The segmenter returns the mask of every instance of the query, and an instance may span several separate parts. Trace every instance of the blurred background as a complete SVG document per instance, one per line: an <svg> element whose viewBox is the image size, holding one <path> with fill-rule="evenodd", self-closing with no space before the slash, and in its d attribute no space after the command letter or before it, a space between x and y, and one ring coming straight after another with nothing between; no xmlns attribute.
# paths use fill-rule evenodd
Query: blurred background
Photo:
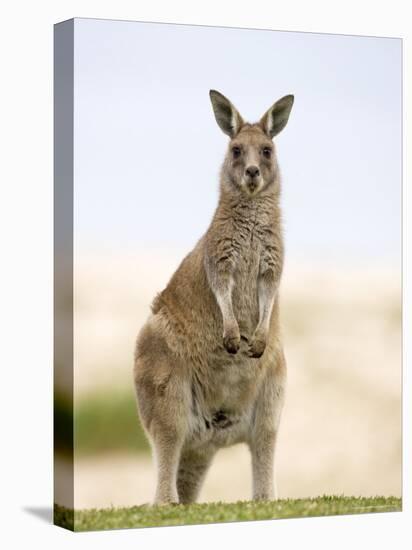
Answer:
<svg viewBox="0 0 412 550"><path fill-rule="evenodd" d="M287 259L281 287L281 315L289 379L277 453L278 490L280 498L333 494L368 495L401 495L401 43L396 39L294 33L77 19L75 23L74 308L75 508L133 505L151 501L156 478L149 448L138 421L132 377L134 342L155 294L163 289L181 260L207 228L217 202L218 172L228 141L215 124L207 92L214 87L229 96L246 120L256 121L273 102L288 92L296 97L289 124L276 141L283 178L282 204ZM250 458L246 446L237 446L218 452L201 493L201 501L249 499L251 490ZM63 484L57 488L56 501L65 505L64 471L69 468L67 431L60 430L56 467ZM63 427L71 422L64 378L56 380L56 409Z"/></svg>

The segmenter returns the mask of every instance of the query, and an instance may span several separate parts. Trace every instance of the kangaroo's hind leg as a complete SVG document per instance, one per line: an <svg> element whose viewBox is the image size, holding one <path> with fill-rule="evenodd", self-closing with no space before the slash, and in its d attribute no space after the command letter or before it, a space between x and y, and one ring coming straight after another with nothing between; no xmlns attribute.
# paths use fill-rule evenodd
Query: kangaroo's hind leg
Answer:
<svg viewBox="0 0 412 550"><path fill-rule="evenodd" d="M180 460L177 481L177 486L179 498L179 502L183 504L188 504L196 501L200 490L214 455L214 451L207 449L209 450L195 451L183 451Z"/></svg>
<svg viewBox="0 0 412 550"><path fill-rule="evenodd" d="M145 331L138 342L135 366L135 382L140 415L143 424L151 442L157 471L157 483L154 503L159 504L178 503L177 480L177 475L182 447L188 432L188 423L191 395L184 367L165 347L161 339Z"/></svg>
<svg viewBox="0 0 412 550"><path fill-rule="evenodd" d="M152 444L157 470L157 483L154 504L164 504L179 503L179 498L177 488L177 474L179 465L181 449L183 444L184 437L184 433L173 425L155 422L152 428L151 433Z"/></svg>
<svg viewBox="0 0 412 550"><path fill-rule="evenodd" d="M253 500L270 500L277 497L274 470L275 448L283 405L286 377L286 366L282 351L274 358L269 359L270 363L257 400L249 441L252 458L253 494Z"/></svg>

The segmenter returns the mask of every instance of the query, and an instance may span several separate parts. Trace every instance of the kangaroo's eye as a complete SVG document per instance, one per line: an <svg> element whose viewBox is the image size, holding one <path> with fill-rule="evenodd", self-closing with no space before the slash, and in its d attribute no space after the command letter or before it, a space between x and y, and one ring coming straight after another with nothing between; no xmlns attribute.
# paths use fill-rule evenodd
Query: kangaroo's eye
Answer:
<svg viewBox="0 0 412 550"><path fill-rule="evenodd" d="M232 153L234 159L239 158L241 154L241 148L236 146L232 148Z"/></svg>
<svg viewBox="0 0 412 550"><path fill-rule="evenodd" d="M272 151L271 150L269 147L265 147L264 149L263 147L262 153L265 158L270 158L271 156Z"/></svg>

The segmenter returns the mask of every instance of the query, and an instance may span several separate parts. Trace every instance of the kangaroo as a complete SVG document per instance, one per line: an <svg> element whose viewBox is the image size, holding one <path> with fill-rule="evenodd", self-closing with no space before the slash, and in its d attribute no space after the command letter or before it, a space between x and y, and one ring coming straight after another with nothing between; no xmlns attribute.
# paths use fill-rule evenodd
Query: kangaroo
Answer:
<svg viewBox="0 0 412 550"><path fill-rule="evenodd" d="M276 498L274 483L274 452L285 392L286 365L281 342L279 324L279 289L284 253L279 202L280 178L273 138L286 126L295 96L288 95L280 99L266 112L258 123L245 123L234 105L218 91L210 90L210 97L217 124L230 139L220 176L220 198L210 226L194 248L183 260L166 287L153 301L150 316L138 335L135 351L134 378L139 414L152 448L157 467L157 483L154 504L189 503L196 501L207 471L217 450L241 442L248 445L252 456L253 500L267 500Z"/></svg>

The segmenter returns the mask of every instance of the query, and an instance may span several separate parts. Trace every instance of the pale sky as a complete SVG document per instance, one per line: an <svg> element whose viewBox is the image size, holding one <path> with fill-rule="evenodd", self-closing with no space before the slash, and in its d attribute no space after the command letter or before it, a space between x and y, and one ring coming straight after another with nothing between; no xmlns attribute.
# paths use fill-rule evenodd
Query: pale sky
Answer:
<svg viewBox="0 0 412 550"><path fill-rule="evenodd" d="M397 39L97 20L75 19L75 244L77 252L175 248L189 251L207 228L217 203L219 170L228 141L215 122L208 94L210 88L218 89L233 102L246 120L256 121L272 103L285 94L294 93L295 102L288 125L275 140L283 182L282 204L287 255L293 261L321 260L348 263L375 261L399 268L401 247L401 41Z"/></svg>

